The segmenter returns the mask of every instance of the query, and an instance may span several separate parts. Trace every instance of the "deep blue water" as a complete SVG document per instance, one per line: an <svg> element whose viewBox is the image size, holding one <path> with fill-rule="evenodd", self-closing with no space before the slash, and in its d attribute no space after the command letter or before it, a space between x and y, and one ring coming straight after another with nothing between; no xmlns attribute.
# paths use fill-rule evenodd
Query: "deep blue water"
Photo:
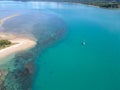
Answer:
<svg viewBox="0 0 120 90"><path fill-rule="evenodd" d="M8 20L4 26L7 31L10 27L13 31L12 32L19 30L19 33L28 33L31 37L31 33L37 40L39 46L35 47L39 50L35 55L39 56L35 60L35 65L36 63L37 70L34 76L33 90L120 90L120 33L120 9L106 9L89 6L80 4L60 3L47 3L41 2L43 3L33 2L5 2L0 4L0 6L3 10L5 9L7 10L4 14L12 12L17 12L22 13L23 16L20 17L20 21L17 17L13 22L18 22L17 25L12 24L12 26ZM40 47L43 47L47 42L51 41L49 42L55 41L47 38L51 37L55 35L59 36L55 38L56 42L55 42L48 47L41 51ZM20 25L21 17L27 24ZM86 44L83 46L81 43L84 41ZM30 17L34 17L34 19L28 18ZM45 40L46 42L40 43ZM32 24L32 29L30 28ZM26 15L26 11L28 12ZM31 22L29 21L34 20ZM60 30L60 35L59 33Z"/></svg>

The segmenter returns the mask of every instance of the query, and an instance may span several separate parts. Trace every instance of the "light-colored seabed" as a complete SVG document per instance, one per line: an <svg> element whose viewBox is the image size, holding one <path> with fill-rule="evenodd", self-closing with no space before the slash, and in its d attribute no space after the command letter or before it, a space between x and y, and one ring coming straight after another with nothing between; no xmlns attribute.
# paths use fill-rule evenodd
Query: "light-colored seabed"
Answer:
<svg viewBox="0 0 120 90"><path fill-rule="evenodd" d="M36 44L36 42L35 41L25 37L15 35L7 33L4 33L0 32L0 39L5 39L9 40L13 43L15 43L15 44L0 50L0 61L1 63L0 64L5 63L5 61L7 61L9 57L9 60L14 57L14 55L18 52L26 50L31 48L35 46ZM19 16L19 14L14 14L12 15L11 15L0 20L0 27L2 27L2 25L3 25L6 20L7 22L7 20L17 16Z"/></svg>

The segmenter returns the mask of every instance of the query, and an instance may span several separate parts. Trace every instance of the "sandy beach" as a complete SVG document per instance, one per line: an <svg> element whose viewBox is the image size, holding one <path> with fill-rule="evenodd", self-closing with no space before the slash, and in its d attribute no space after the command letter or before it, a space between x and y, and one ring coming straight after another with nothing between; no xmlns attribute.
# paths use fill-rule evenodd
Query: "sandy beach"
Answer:
<svg viewBox="0 0 120 90"><path fill-rule="evenodd" d="M13 43L15 43L15 44L0 50L0 60L4 58L5 58L10 55L15 54L18 52L26 50L35 46L36 44L36 42L30 39L23 37L25 38L21 37L17 37L13 35L10 35L6 36L6 34L2 34L1 38L7 38L7 37L12 39L9 40ZM1 35L1 34L0 33L0 35ZM12 37L9 37L10 36Z"/></svg>

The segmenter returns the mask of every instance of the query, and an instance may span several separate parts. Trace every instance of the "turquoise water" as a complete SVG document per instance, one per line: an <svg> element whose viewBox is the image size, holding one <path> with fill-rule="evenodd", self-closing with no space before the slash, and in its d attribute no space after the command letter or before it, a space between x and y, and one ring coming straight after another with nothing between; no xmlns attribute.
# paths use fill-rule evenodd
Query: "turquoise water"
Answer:
<svg viewBox="0 0 120 90"><path fill-rule="evenodd" d="M46 49L44 53L42 53L36 62L38 69L35 79L34 88L33 90L120 90L120 37L120 10L110 10L87 6L83 5L69 4L60 4L61 8L58 7L53 9L49 9L51 12L57 15L62 18L67 25L68 29L67 34L63 40ZM81 45L82 40L86 42L86 45L84 46Z"/></svg>
<svg viewBox="0 0 120 90"><path fill-rule="evenodd" d="M25 13L27 12L23 10L28 10L28 12L31 12L31 10L37 10L38 15L38 11L41 12L38 19L35 14L36 13L35 11L33 16L34 16L35 21L31 22L30 23L29 18L25 19L26 17L22 17L22 20L28 21L28 22L22 25L18 23L19 26L15 27L16 25L11 26L9 22L10 21L6 22L6 27L13 29L16 31L19 30L19 32L25 29L26 31L34 33L38 40L39 41L47 36L48 38L50 33L53 33L56 29L61 27L63 28L64 24L67 28L66 31L63 37L56 42L45 49L42 53L40 52L36 54L33 54L38 56L36 60L35 61L37 70L34 77L33 88L32 90L120 90L120 10L118 9L104 9L80 4L60 3L53 3L45 2L47 3L41 2L42 3L34 2L5 2L0 4L1 11L5 9L9 10L13 12L20 12ZM86 44L84 46L81 44L84 40ZM31 29L32 24L34 27L31 31ZM39 33L37 32L36 28L39 29ZM32 13L31 14L27 14L28 16L27 17L29 17ZM62 24L58 22L62 20ZM37 24L34 26L33 24L36 22ZM41 30L46 33L41 33ZM18 21L19 23L19 19L14 19ZM40 47L38 43L38 45L36 48ZM30 18L30 20L34 20L32 19ZM42 34L40 35L38 34L40 33Z"/></svg>

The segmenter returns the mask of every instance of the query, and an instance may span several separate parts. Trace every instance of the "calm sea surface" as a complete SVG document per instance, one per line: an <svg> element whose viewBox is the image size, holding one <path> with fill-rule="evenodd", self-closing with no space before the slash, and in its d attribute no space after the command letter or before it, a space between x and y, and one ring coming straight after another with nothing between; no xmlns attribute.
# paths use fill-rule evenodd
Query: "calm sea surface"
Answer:
<svg viewBox="0 0 120 90"><path fill-rule="evenodd" d="M42 53L36 55L39 55L36 61L37 71L34 78L33 90L120 90L120 9L104 9L91 6L83 5L79 4L59 3L48 3L40 2L42 3L34 2L1 2L0 4L0 8L7 9L7 10L11 9L18 10L36 10L45 12L45 13L54 15L60 18L65 24L67 28L65 33L62 39L57 42L56 42L49 47L45 49ZM53 27L54 26L55 26L59 23L54 23ZM85 41L85 45L80 44ZM49 24L52 21L48 21Z"/></svg>

